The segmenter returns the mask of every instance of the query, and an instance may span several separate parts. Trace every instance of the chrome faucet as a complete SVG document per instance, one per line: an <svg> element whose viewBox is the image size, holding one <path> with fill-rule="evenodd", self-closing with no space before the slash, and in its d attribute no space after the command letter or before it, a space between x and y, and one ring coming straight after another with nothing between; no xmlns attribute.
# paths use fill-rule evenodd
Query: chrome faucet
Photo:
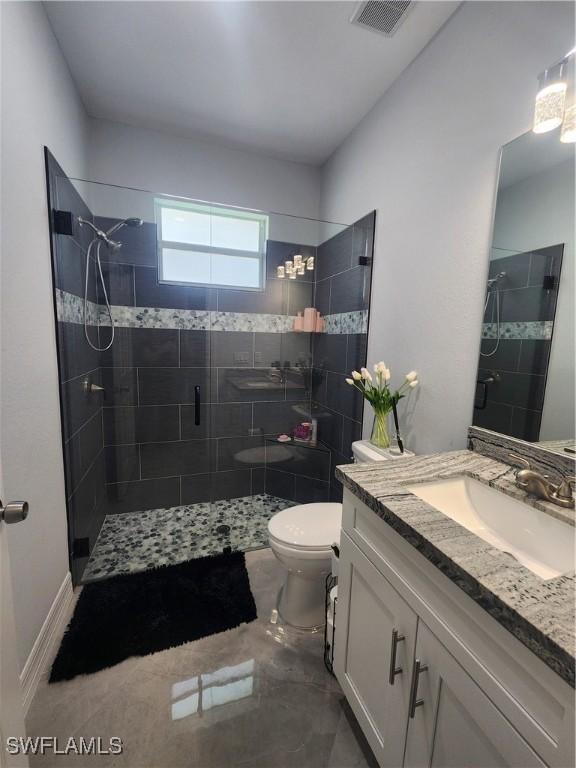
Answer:
<svg viewBox="0 0 576 768"><path fill-rule="evenodd" d="M572 477L566 477L557 485L549 481L548 476L542 474L538 471L532 468L529 461L522 457L515 454L510 454L510 457L522 464L523 469L516 469L515 476L516 485L528 493L532 494L541 499L563 507L573 509L575 505L573 494L576 478Z"/></svg>

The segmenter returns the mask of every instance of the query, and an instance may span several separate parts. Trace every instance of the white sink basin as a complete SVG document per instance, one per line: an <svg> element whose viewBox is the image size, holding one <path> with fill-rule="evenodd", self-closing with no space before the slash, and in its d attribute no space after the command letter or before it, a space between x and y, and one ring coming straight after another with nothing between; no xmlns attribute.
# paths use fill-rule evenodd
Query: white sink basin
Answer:
<svg viewBox="0 0 576 768"><path fill-rule="evenodd" d="M409 486L409 491L493 546L511 556L542 579L550 579L574 569L575 539L575 528L537 509L469 477L462 476L448 480L443 480Z"/></svg>

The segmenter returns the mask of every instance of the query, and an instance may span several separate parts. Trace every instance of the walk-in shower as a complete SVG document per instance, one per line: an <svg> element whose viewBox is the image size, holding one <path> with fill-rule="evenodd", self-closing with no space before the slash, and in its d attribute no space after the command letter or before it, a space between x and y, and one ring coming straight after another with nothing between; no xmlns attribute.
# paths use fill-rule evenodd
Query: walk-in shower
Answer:
<svg viewBox="0 0 576 768"><path fill-rule="evenodd" d="M334 477L334 466L351 461L351 442L361 437L363 402L344 384L347 371L365 366L374 223L374 213L350 226L199 201L68 179L49 152L47 156L63 442L71 565L75 583L177 562L230 549L245 550L268 545L267 520L281 508L300 503L341 500L341 487ZM316 267L294 280L278 278L279 269L297 253ZM323 317L323 332L295 331L297 317L312 307ZM308 432L297 427L316 420L318 441L298 442L293 436ZM278 443L279 435L289 435L290 441ZM55 228L54 221L69 223Z"/></svg>

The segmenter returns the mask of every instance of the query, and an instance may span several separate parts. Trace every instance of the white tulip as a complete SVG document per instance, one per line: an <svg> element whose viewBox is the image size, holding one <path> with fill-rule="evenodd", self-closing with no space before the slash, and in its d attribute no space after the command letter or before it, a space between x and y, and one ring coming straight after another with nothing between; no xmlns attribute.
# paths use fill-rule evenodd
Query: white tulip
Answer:
<svg viewBox="0 0 576 768"><path fill-rule="evenodd" d="M412 382L416 380L418 375L416 371L412 371L408 373L407 373L405 377L407 382Z"/></svg>
<svg viewBox="0 0 576 768"><path fill-rule="evenodd" d="M418 385L419 381L416 379L413 380L409 382L409 387L414 388Z"/></svg>
<svg viewBox="0 0 576 768"><path fill-rule="evenodd" d="M385 362L381 361L374 365L374 371L377 373L383 374L387 371L386 367Z"/></svg>
<svg viewBox="0 0 576 768"><path fill-rule="evenodd" d="M361 374L362 378L366 380L371 382L372 381L372 377L369 371L364 367L362 367L361 370Z"/></svg>
<svg viewBox="0 0 576 768"><path fill-rule="evenodd" d="M362 375L359 372L354 370L353 372L352 370L352 378L357 381L362 379Z"/></svg>
<svg viewBox="0 0 576 768"><path fill-rule="evenodd" d="M346 383L350 385L354 385L354 380L350 378L346 378Z"/></svg>
<svg viewBox="0 0 576 768"><path fill-rule="evenodd" d="M390 369L386 368L385 369L383 373L384 377L384 379L386 382L390 381L391 377L391 373Z"/></svg>

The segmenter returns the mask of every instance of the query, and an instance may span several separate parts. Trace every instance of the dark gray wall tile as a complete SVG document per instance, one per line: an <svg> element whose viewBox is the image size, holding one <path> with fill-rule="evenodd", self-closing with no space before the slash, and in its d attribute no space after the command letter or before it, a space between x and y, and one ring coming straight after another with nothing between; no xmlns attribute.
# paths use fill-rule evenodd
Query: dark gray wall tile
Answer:
<svg viewBox="0 0 576 768"><path fill-rule="evenodd" d="M513 409L510 430L507 434L520 439L530 441L538 441L539 437L542 414L541 410L527 410L515 407Z"/></svg>
<svg viewBox="0 0 576 768"><path fill-rule="evenodd" d="M349 269L352 265L353 227L349 227L320 245L317 250L316 279L319 281L331 276Z"/></svg>
<svg viewBox="0 0 576 768"><path fill-rule="evenodd" d="M109 302L113 305L131 306L135 306L134 279L134 268L130 265L111 263L102 263L102 268L106 290ZM98 302L105 306L105 299L99 274L97 281L96 279Z"/></svg>
<svg viewBox="0 0 576 768"><path fill-rule="evenodd" d="M314 306L322 315L326 315L330 313L330 303L331 281L329 278L315 284L314 301Z"/></svg>
<svg viewBox="0 0 576 768"><path fill-rule="evenodd" d="M100 358L99 353L90 348L85 338L83 325L74 323L58 322L58 346L61 381L65 381L95 370L100 366ZM97 330L92 326L93 339L97 339Z"/></svg>
<svg viewBox="0 0 576 768"><path fill-rule="evenodd" d="M115 445L153 442L172 441L180 439L179 408L176 404L171 406L115 407L105 407L103 411L104 437L106 445Z"/></svg>
<svg viewBox="0 0 576 768"><path fill-rule="evenodd" d="M343 418L342 435L342 454L352 460L352 443L362 439L362 422L353 421L345 417Z"/></svg>
<svg viewBox="0 0 576 768"><path fill-rule="evenodd" d="M247 469L264 466L264 443L262 437L234 437L232 438L221 438L216 441L217 445L217 458L216 467L217 471L222 471L234 469Z"/></svg>
<svg viewBox="0 0 576 768"><path fill-rule="evenodd" d="M211 334L211 367L245 367L252 368L254 364L254 333L248 332L212 331Z"/></svg>
<svg viewBox="0 0 576 768"><path fill-rule="evenodd" d="M519 363L521 344L521 340L513 339L501 339L496 347L496 339L483 339L481 343L481 352L485 354L493 352L496 348L496 352L488 357L480 357L480 366L484 368L488 366L495 369L505 371L517 371Z"/></svg>
<svg viewBox="0 0 576 768"><path fill-rule="evenodd" d="M211 310L216 309L216 290L211 288L183 285L176 285L159 282L157 267L135 267L135 276L136 307L156 307L199 310Z"/></svg>
<svg viewBox="0 0 576 768"><path fill-rule="evenodd" d="M312 282L306 282L302 280L303 276L299 276L296 280L286 280L287 306L286 311L288 315L296 316L299 312L303 313L306 308L313 307L314 286Z"/></svg>
<svg viewBox="0 0 576 768"><path fill-rule="evenodd" d="M65 440L81 428L85 423L99 412L102 406L102 396L100 392L86 392L84 386L84 377L80 376L61 385L62 400L62 416ZM100 385L100 373L96 371L91 374L91 379L95 384Z"/></svg>
<svg viewBox="0 0 576 768"><path fill-rule="evenodd" d="M262 401L285 400L285 385L279 374L272 378L268 369L241 369L219 368L217 372L217 382L218 402Z"/></svg>
<svg viewBox="0 0 576 768"><path fill-rule="evenodd" d="M127 367L123 368L107 368L105 367L100 369L101 378L104 389L102 401L104 406L137 405L138 401L137 373L136 369Z"/></svg>
<svg viewBox="0 0 576 768"><path fill-rule="evenodd" d="M106 487L107 499L107 514L115 514L176 506L180 505L180 478L176 477L111 484Z"/></svg>
<svg viewBox="0 0 576 768"><path fill-rule="evenodd" d="M519 342L521 346L519 359L518 370L522 372L536 374L546 374L547 370L551 345L551 340L530 340L526 339Z"/></svg>
<svg viewBox="0 0 576 768"><path fill-rule="evenodd" d="M361 394L351 386L347 384L344 375L328 372L327 377L327 405L332 410L342 414L355 421L359 421L362 417L363 403Z"/></svg>
<svg viewBox="0 0 576 768"><path fill-rule="evenodd" d="M106 446L105 451L106 477L106 483L113 483L125 481L131 481L140 479L140 471L139 448L137 445L119 445L115 446Z"/></svg>
<svg viewBox="0 0 576 768"><path fill-rule="evenodd" d="M510 405L488 401L484 409L474 408L473 421L474 425L506 434L510 434L513 407Z"/></svg>
<svg viewBox="0 0 576 768"><path fill-rule="evenodd" d="M267 467L265 471L264 481L265 485L265 492L270 495L289 500L294 500L295 488L295 476L288 472L279 471L273 470Z"/></svg>
<svg viewBox="0 0 576 768"><path fill-rule="evenodd" d="M499 289L514 289L527 287L530 267L530 253L511 254L511 255L489 261L489 278L493 278L504 271L506 275L498 281L497 285Z"/></svg>
<svg viewBox="0 0 576 768"><path fill-rule="evenodd" d="M295 481L294 494L293 500L301 504L328 502L330 498L330 483L327 481L323 481L300 476L295 476L294 481Z"/></svg>
<svg viewBox="0 0 576 768"><path fill-rule="evenodd" d="M200 474L208 472L211 468L210 453L211 447L208 440L192 440L170 443L157 443L145 444L140 447L141 455L141 475L143 479L181 475Z"/></svg>
<svg viewBox="0 0 576 768"><path fill-rule="evenodd" d="M358 370L367 364L367 334L351 334L347 336L347 355L345 372L349 374L352 370Z"/></svg>
<svg viewBox="0 0 576 768"><path fill-rule="evenodd" d="M367 309L369 305L370 291L370 269L363 266L357 266L347 272L336 275L332 278L331 283L330 314L354 311Z"/></svg>
<svg viewBox="0 0 576 768"><path fill-rule="evenodd" d="M516 290L504 290L500 292L501 302L500 317L502 322L513 321L527 321L550 320L554 319L556 298L557 291L547 291L539 287L532 287Z"/></svg>
<svg viewBox="0 0 576 768"><path fill-rule="evenodd" d="M254 403L254 428L261 430L261 434L277 436L282 433L291 434L295 426L305 421L309 420L309 401L302 401L291 403L285 402L273 403L275 402Z"/></svg>
<svg viewBox="0 0 576 768"><path fill-rule="evenodd" d="M266 282L265 291L255 291L228 289L218 289L218 311L272 314L286 314L286 280L270 278Z"/></svg>
<svg viewBox="0 0 576 768"><path fill-rule="evenodd" d="M210 393L210 370L206 368L143 368L138 370L139 394L139 401L141 405L195 404L195 386L201 386L201 402L208 402Z"/></svg>
<svg viewBox="0 0 576 768"><path fill-rule="evenodd" d="M102 365L106 367L115 367L179 366L179 351L178 330L145 328L131 328L117 327L115 333L115 338L112 347L101 355Z"/></svg>
<svg viewBox="0 0 576 768"><path fill-rule="evenodd" d="M201 330L180 330L180 365L184 367L211 367L211 335L209 331Z"/></svg>
<svg viewBox="0 0 576 768"><path fill-rule="evenodd" d="M347 363L347 336L343 334L315 334L313 337L313 365L316 368L342 373L348 372Z"/></svg>
<svg viewBox="0 0 576 768"><path fill-rule="evenodd" d="M78 434L80 445L80 452L81 458L80 469L80 477L84 474L94 462L103 448L103 434L102 429L101 408L96 413L81 429Z"/></svg>

